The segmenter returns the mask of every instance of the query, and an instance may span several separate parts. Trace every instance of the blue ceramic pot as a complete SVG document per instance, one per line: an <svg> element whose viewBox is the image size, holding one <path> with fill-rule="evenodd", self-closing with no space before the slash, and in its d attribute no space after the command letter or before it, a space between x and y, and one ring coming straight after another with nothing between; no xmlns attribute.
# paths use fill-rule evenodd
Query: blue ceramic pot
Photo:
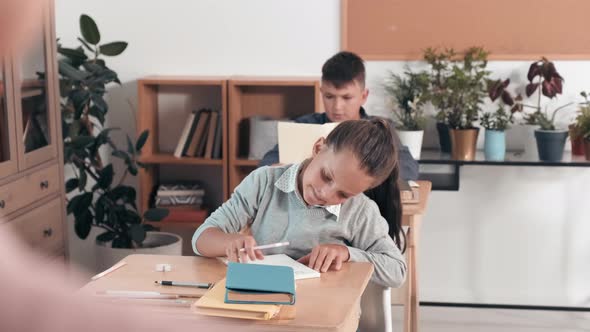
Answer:
<svg viewBox="0 0 590 332"><path fill-rule="evenodd" d="M505 157L506 145L506 136L504 131L492 130L486 129L485 134L484 149L484 153L486 160L495 161L504 161Z"/></svg>
<svg viewBox="0 0 590 332"><path fill-rule="evenodd" d="M535 130L535 137L537 142L537 146L539 155L539 159L543 161L561 161L563 157L563 153L566 140L568 135L568 131L562 130L542 130L538 129L540 130Z"/></svg>

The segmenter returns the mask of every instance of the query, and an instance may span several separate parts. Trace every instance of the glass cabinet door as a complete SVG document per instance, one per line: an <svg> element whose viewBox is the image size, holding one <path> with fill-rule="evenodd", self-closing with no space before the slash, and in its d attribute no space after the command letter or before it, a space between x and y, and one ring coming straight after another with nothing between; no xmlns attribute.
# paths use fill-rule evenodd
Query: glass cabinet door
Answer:
<svg viewBox="0 0 590 332"><path fill-rule="evenodd" d="M51 35L49 31L51 28L46 13L40 18L44 24L39 26L35 41L26 53L14 61L14 72L16 87L15 95L17 111L17 133L19 144L19 169L26 169L56 157L57 152L55 127L56 101L52 79L45 79L54 77L55 63L55 56L53 52Z"/></svg>
<svg viewBox="0 0 590 332"><path fill-rule="evenodd" d="M15 173L18 169L15 136L15 128L14 109L12 95L12 83L9 66L5 66L5 62L0 59L0 179Z"/></svg>

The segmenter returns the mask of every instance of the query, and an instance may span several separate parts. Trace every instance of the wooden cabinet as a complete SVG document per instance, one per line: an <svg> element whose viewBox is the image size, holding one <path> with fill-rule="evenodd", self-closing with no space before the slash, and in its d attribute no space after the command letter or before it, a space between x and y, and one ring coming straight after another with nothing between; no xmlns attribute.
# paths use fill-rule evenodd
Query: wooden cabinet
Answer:
<svg viewBox="0 0 590 332"><path fill-rule="evenodd" d="M54 259L65 255L65 198L63 166L63 150L60 132L61 128L58 88L53 1L44 0L39 2L43 10L37 32L30 48L24 56L1 59L0 74L0 226L14 231L26 242Z"/></svg>

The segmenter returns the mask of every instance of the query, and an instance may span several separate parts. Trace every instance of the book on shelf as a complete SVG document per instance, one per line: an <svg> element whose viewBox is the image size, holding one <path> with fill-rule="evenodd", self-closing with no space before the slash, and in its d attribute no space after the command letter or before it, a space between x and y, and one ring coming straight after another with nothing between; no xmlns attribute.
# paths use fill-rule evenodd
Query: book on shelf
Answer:
<svg viewBox="0 0 590 332"><path fill-rule="evenodd" d="M410 204L419 203L419 186L415 181L411 181L399 180L400 195L402 203Z"/></svg>
<svg viewBox="0 0 590 332"><path fill-rule="evenodd" d="M217 123L219 118L219 111L212 111L210 117L209 126L208 124L207 133L206 145L205 145L203 157L206 158L212 158L213 156L213 148L215 137L215 132L217 127Z"/></svg>
<svg viewBox="0 0 590 332"><path fill-rule="evenodd" d="M180 158L185 155L188 148L190 144L190 139L192 136L195 129L196 120L196 112L191 112L188 117L186 121L179 140L175 149L174 154L175 157Z"/></svg>
<svg viewBox="0 0 590 332"><path fill-rule="evenodd" d="M178 209L174 207L166 207L169 212L168 216L163 219L160 223L175 222L202 224L208 216L208 210L204 209Z"/></svg>
<svg viewBox="0 0 590 332"><path fill-rule="evenodd" d="M279 162L283 164L288 164L300 162L311 156L314 143L321 137L326 137L339 123L314 124L287 122L279 122L277 126L278 134L279 158Z"/></svg>
<svg viewBox="0 0 590 332"><path fill-rule="evenodd" d="M200 115L198 121L197 127L192 138L191 147L187 153L188 156L195 157L202 157L203 155L200 151L204 149L204 144L207 136L207 132L209 125L211 115L212 111L209 109L199 109Z"/></svg>
<svg viewBox="0 0 590 332"><path fill-rule="evenodd" d="M222 120L222 116L220 112L218 115L218 120L216 124L214 139L213 146L212 158L215 159L222 159Z"/></svg>
<svg viewBox="0 0 590 332"><path fill-rule="evenodd" d="M199 142L200 137L208 119L208 109L203 109L205 108L194 111L196 115L195 116L193 125L194 129L191 135L188 139L188 145L183 155L190 157L196 156L196 153Z"/></svg>

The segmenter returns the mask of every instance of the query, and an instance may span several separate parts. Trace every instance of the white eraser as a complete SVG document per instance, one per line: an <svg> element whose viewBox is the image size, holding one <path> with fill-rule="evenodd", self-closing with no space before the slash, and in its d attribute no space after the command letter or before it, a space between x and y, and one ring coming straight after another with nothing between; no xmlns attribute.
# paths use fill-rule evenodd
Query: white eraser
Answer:
<svg viewBox="0 0 590 332"><path fill-rule="evenodd" d="M172 268L170 264L156 264L155 269L155 271L162 272L168 272L172 270Z"/></svg>

